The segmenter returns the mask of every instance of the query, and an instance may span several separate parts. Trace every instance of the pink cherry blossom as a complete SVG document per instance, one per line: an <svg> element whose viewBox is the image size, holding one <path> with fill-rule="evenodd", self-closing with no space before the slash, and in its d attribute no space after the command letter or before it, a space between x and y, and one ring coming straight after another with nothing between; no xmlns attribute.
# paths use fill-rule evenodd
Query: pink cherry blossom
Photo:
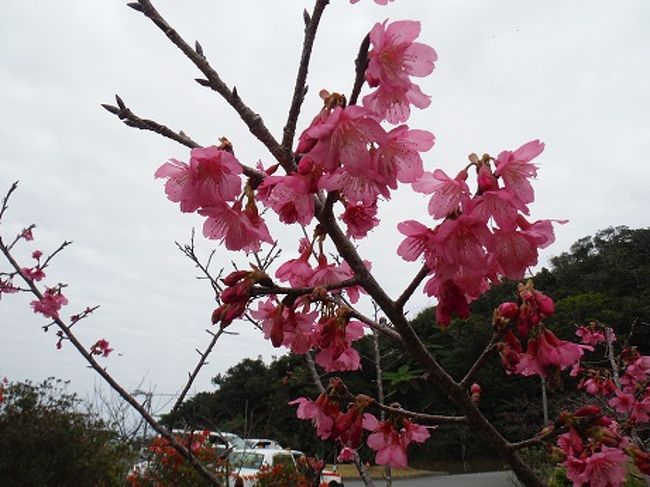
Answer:
<svg viewBox="0 0 650 487"><path fill-rule="evenodd" d="M363 427L371 432L367 439L367 443L369 447L377 452L375 459L375 463L379 465L386 465L398 468L407 468L407 461L406 448L401 439L398 431L395 430L391 422L387 421L383 422L378 421L371 413L365 413L363 417Z"/></svg>
<svg viewBox="0 0 650 487"><path fill-rule="evenodd" d="M622 485L625 479L627 456L620 448L614 448L603 445L600 451L592 454L586 458L584 469L577 479L573 478L574 486L587 484L591 487L618 487Z"/></svg>
<svg viewBox="0 0 650 487"><path fill-rule="evenodd" d="M298 222L303 225L308 225L311 221L314 215L314 197L310 189L308 181L301 177L296 175L290 175L288 176L268 176L258 189L258 195L263 197L259 199L268 207L272 208L279 216L281 222L289 224Z"/></svg>
<svg viewBox="0 0 650 487"><path fill-rule="evenodd" d="M552 368L562 370L573 365L582 357L585 348L589 347L558 339L550 330L544 328L539 335L528 340L526 353L521 355L519 363L516 369L516 373L526 376L535 374L545 377Z"/></svg>
<svg viewBox="0 0 650 487"><path fill-rule="evenodd" d="M35 313L40 313L47 317L54 319L60 318L58 313L62 306L68 304L68 300L61 292L60 288L47 288L40 300L35 300L30 303Z"/></svg>
<svg viewBox="0 0 650 487"><path fill-rule="evenodd" d="M432 133L422 130L409 130L408 126L402 125L388 132L385 142L380 148L377 155L378 161L378 171L387 182L388 186L394 190L397 186L397 181L404 183L415 183L424 173L422 160L419 153L429 151L433 146L435 138Z"/></svg>
<svg viewBox="0 0 650 487"><path fill-rule="evenodd" d="M376 218L377 212L377 205L375 203L370 205L358 204L347 204L344 212L340 217L343 222L347 225L347 236L357 239L364 238L373 228L379 224L379 219Z"/></svg>
<svg viewBox="0 0 650 487"><path fill-rule="evenodd" d="M582 343L585 344L594 346L606 341L605 335L603 331L592 327L583 326L579 326L575 333L580 338Z"/></svg>
<svg viewBox="0 0 650 487"><path fill-rule="evenodd" d="M298 418L312 420L316 428L317 434L321 439L326 439L330 438L334 424L334 420L328 415L327 406L331 405L327 399L315 402L304 397L301 397L288 403L292 405L298 404L297 415ZM321 397L325 397L323 394Z"/></svg>
<svg viewBox="0 0 650 487"><path fill-rule="evenodd" d="M423 176L412 185L415 191L427 194L433 194L429 202L428 209L429 212L435 219L444 218L467 207L470 199L469 188L466 183L467 175L467 171L462 171L453 179L448 176L441 169L437 169L432 173L425 172Z"/></svg>
<svg viewBox="0 0 650 487"><path fill-rule="evenodd" d="M3 293L6 294L11 294L16 293L18 292L18 288L14 286L11 280L9 279L2 279L0 276L0 300L1 298Z"/></svg>
<svg viewBox="0 0 650 487"><path fill-rule="evenodd" d="M204 148L195 148L191 150L190 160L189 164L173 159L159 167L155 174L155 178L167 178L165 185L165 191L171 202L179 202L181 211L186 212L192 212L198 209L215 205L234 200L241 193L241 180L239 175L242 171L241 165L230 152L213 146Z"/></svg>
<svg viewBox="0 0 650 487"><path fill-rule="evenodd" d="M513 152L509 151L504 151L499 154L496 164L497 166L495 174L503 180L505 188L512 192L523 204L531 203L534 199L534 191L528 179L537 175L537 166L529 162L539 155L544 149L544 144L538 140L534 140L525 144Z"/></svg>
<svg viewBox="0 0 650 487"><path fill-rule="evenodd" d="M90 349L90 353L94 355L101 355L107 358L114 349L109 347L111 346L108 341L102 338L95 343Z"/></svg>
<svg viewBox="0 0 650 487"><path fill-rule="evenodd" d="M33 234L33 226L26 228L21 232L20 237L27 241L31 241L34 239Z"/></svg>
<svg viewBox="0 0 650 487"><path fill-rule="evenodd" d="M38 266L31 268L21 268L21 272L25 278L31 280L36 281L40 281L45 278L45 274L43 270Z"/></svg>
<svg viewBox="0 0 650 487"><path fill-rule="evenodd" d="M302 250L299 257L295 259L291 259L281 265L276 271L275 275L281 282L289 282L292 287L307 287L314 274L314 271L308 262L312 251L311 247L306 239L301 239L301 246Z"/></svg>
<svg viewBox="0 0 650 487"><path fill-rule="evenodd" d="M387 26L387 22L375 25L370 33L370 41L373 49L368 53L369 61L365 77L371 87L378 87L376 91L364 97L363 105L389 122L394 124L406 121L410 114L409 104L425 109L430 103L430 97L423 94L418 86L411 82L410 76L426 76L433 71L437 55L431 47L414 41L420 33L420 22L406 20L395 22Z"/></svg>
<svg viewBox="0 0 650 487"><path fill-rule="evenodd" d="M254 207L248 206L242 211L241 202L237 201L231 206L223 204L206 207L199 211L200 214L208 217L203 226L203 235L210 239L221 240L228 250L243 250L247 252L254 252L259 250L262 242L274 243L264 222Z"/></svg>
<svg viewBox="0 0 650 487"><path fill-rule="evenodd" d="M429 264L434 262L434 255L431 250L434 235L433 230L418 222L413 220L407 220L398 224L398 230L406 237L399 246L397 252L405 261L414 261L424 255L425 261Z"/></svg>

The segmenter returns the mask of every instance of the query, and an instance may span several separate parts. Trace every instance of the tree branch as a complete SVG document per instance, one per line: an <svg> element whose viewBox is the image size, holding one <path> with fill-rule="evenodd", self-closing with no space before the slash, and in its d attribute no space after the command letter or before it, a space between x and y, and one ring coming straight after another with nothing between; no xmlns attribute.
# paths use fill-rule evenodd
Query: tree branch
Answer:
<svg viewBox="0 0 650 487"><path fill-rule="evenodd" d="M172 425L175 424L176 417L179 409L201 369L206 365L206 361L213 349L217 341L223 333L223 329L219 329L216 333L211 333L212 338L204 352L200 353L200 358L191 374L189 374L188 380L176 401L169 415Z"/></svg>
<svg viewBox="0 0 650 487"><path fill-rule="evenodd" d="M83 357L92 369L99 375L128 403L150 424L153 429L167 440L173 448L177 451L204 477L215 485L221 485L220 480L193 456L189 450L179 443L173 435L159 424L138 401L116 382L110 374L97 362L93 356L81 343L71 331L69 326L57 316L54 321L63 334L72 344ZM42 300L44 296L31 280L22 274L20 266L10 253L0 236L0 250L11 265L26 283L32 293L37 299Z"/></svg>
<svg viewBox="0 0 650 487"><path fill-rule="evenodd" d="M176 132L168 127L153 120L141 118L132 112L130 108L126 106L120 97L116 95L118 106L106 104L102 104L102 107L122 120L127 126L134 127L139 129L153 132L175 141L189 148L198 148L202 146L189 137L182 131ZM240 163L244 173L251 181L254 186L259 185L263 180L265 176L261 171Z"/></svg>
<svg viewBox="0 0 650 487"><path fill-rule="evenodd" d="M359 48L358 54L355 60L355 79L349 102L350 105L355 105L365 80L365 74L368 64L369 34L367 34L364 38Z"/></svg>
<svg viewBox="0 0 650 487"><path fill-rule="evenodd" d="M402 309L415 291L419 286L424 279L430 272L429 268L425 265L423 265L411 282L404 291L395 302L396 306Z"/></svg>
<svg viewBox="0 0 650 487"><path fill-rule="evenodd" d="M316 0L311 16L305 15L305 32L304 36L303 47L292 99L286 123L283 132L282 146L290 158L293 158L292 153L293 140L295 135L297 121L307 90L306 81L310 59L315 38L319 23L323 12L330 0Z"/></svg>
<svg viewBox="0 0 650 487"><path fill-rule="evenodd" d="M227 103L232 106L249 129L258 140L264 144L274 157L289 173L294 164L292 158L275 139L266 126L261 116L249 108L240 98L235 87L230 89L208 62L201 49L192 48L167 22L154 7L150 0L138 0L137 3L128 4L134 9L141 12L148 18L167 36L169 40L181 50L185 55L203 74L207 79L196 79L199 84L208 87L220 94Z"/></svg>

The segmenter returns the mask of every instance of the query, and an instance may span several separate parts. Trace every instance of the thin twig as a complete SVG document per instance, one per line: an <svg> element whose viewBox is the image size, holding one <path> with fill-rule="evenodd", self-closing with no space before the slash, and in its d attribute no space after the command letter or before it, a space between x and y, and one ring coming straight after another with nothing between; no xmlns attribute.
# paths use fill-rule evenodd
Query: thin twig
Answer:
<svg viewBox="0 0 650 487"><path fill-rule="evenodd" d="M11 186L10 188L4 197L2 201L2 206L0 210L0 223L2 219L2 216L3 218L5 212L8 208L8 202L13 192L17 189L18 185L18 181L15 181Z"/></svg>
<svg viewBox="0 0 650 487"><path fill-rule="evenodd" d="M289 156L292 157L292 149L295 133L297 121L306 93L306 80L314 42L316 34L323 12L330 0L316 0L312 13L309 17L305 17L306 24L302 52L292 99L286 123L283 132L282 146Z"/></svg>
<svg viewBox="0 0 650 487"><path fill-rule="evenodd" d="M250 291L250 296L254 297L278 294L293 296L301 296L310 294L320 288L324 289L328 291L343 289L360 284L356 277L335 283L329 284L322 286L298 288L300 287L283 287L279 286L259 287L253 287Z"/></svg>
<svg viewBox="0 0 650 487"><path fill-rule="evenodd" d="M424 279L430 272L429 268L425 265L423 265L411 282L395 302L396 306L403 308L410 298L415 291Z"/></svg>
<svg viewBox="0 0 650 487"><path fill-rule="evenodd" d="M358 54L355 60L355 79L349 102L350 105L355 105L365 80L365 74L368 64L368 53L370 40L369 39L369 34L364 37L364 38L359 48Z"/></svg>
<svg viewBox="0 0 650 487"><path fill-rule="evenodd" d="M504 327L495 332L494 333L490 341L486 346L459 384L462 389L466 389L487 360L489 356L496 348L497 344L505 334L510 327Z"/></svg>
<svg viewBox="0 0 650 487"><path fill-rule="evenodd" d="M219 329L216 333L211 333L212 338L204 352L200 352L200 358L191 374L189 374L188 380L176 401L169 415L172 424L174 424L179 409L191 387L198 375L200 371L206 364L207 359L211 353L217 341L223 333L223 329Z"/></svg>

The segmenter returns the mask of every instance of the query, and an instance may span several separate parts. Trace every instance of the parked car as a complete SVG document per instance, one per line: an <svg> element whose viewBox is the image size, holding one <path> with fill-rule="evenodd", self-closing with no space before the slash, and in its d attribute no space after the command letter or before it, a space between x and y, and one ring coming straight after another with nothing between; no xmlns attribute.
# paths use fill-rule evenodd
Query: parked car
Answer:
<svg viewBox="0 0 650 487"><path fill-rule="evenodd" d="M252 487L256 485L259 472L263 467L272 468L278 465L289 465L293 468L298 469L298 463L300 458L305 456L303 452L295 450L272 448L258 448L254 449L235 450L230 454L229 459L232 469L230 476L233 481L235 487ZM321 471L320 485L328 487L343 487L343 483L341 478L336 472L327 470Z"/></svg>
<svg viewBox="0 0 650 487"><path fill-rule="evenodd" d="M281 449L283 448L277 441L268 439L245 439L246 447L253 449L263 448L270 449Z"/></svg>

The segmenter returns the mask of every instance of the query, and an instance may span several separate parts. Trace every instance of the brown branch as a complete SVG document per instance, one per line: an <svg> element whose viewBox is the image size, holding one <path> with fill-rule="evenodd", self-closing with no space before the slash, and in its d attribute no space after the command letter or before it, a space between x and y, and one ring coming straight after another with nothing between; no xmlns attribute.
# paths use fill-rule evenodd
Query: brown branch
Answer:
<svg viewBox="0 0 650 487"><path fill-rule="evenodd" d="M316 34L323 12L330 0L316 0L313 10L311 15L305 15L305 29L302 53L295 83L293 96L288 115L287 121L283 130L282 146L289 156L292 157L292 149L295 133L297 121L307 91L306 80L314 42Z"/></svg>
<svg viewBox="0 0 650 487"><path fill-rule="evenodd" d="M191 374L189 374L188 380L176 401L169 415L171 424L175 424L176 417L179 409L191 387L198 375L201 369L207 364L206 360L211 353L217 341L223 333L224 329L221 329L215 333L211 333L212 338L204 352L200 352L200 358Z"/></svg>
<svg viewBox="0 0 650 487"><path fill-rule="evenodd" d="M400 407L388 406L377 402L372 403L381 410L391 414L396 414L422 421L431 422L437 424L465 424L468 419L464 416L434 415L423 413L415 412L403 409Z"/></svg>
<svg viewBox="0 0 650 487"><path fill-rule="evenodd" d="M263 296L277 294L281 294L291 296L298 296L307 295L312 293L319 288L329 291L338 290L357 285L360 283L357 278L353 277L339 282L317 287L306 287L302 288L296 287L267 286L261 287L257 286L252 288L250 291L250 296L253 297Z"/></svg>
<svg viewBox="0 0 650 487"><path fill-rule="evenodd" d="M316 386L321 394L325 392L325 388L322 382L320 375L319 375L311 353L308 350L304 355L305 360L307 367L310 372L313 381Z"/></svg>
<svg viewBox="0 0 650 487"><path fill-rule="evenodd" d="M15 181L11 186L10 188L4 197L2 201L2 206L0 209L0 221L1 221L4 214L8 208L8 203L11 196L13 192L17 189L18 185L18 181Z"/></svg>
<svg viewBox="0 0 650 487"><path fill-rule="evenodd" d="M141 130L152 131L177 142L190 148L196 148L201 146L182 131L177 132L164 125L149 119L143 119L134 114L124 103L120 96L115 95L116 101L118 106L114 106L109 104L102 104L101 106L111 113L115 115L128 126L137 128Z"/></svg>
<svg viewBox="0 0 650 487"><path fill-rule="evenodd" d="M510 328L509 325L500 329L494 333L490 341L476 360L459 384L462 389L466 389L475 376L488 359L492 351L496 349L496 345Z"/></svg>
<svg viewBox="0 0 650 487"><path fill-rule="evenodd" d="M275 158L288 172L292 169L294 164L292 158L275 139L266 126L261 116L249 108L238 95L236 88L230 89L208 62L201 48L192 48L167 22L154 7L150 0L138 0L137 3L130 3L129 6L142 13L154 23L167 37L172 43L182 51L185 55L203 74L208 79L196 79L199 84L208 87L220 94L225 101L235 110L254 136L263 143Z"/></svg>
<svg viewBox="0 0 650 487"><path fill-rule="evenodd" d="M528 439L519 442L511 443L508 446L509 450L515 451L537 445L546 441L548 441L560 435L568 430L568 426L562 426L554 429L545 433L536 435Z"/></svg>
<svg viewBox="0 0 650 487"><path fill-rule="evenodd" d="M92 369L104 379L109 385L114 390L141 415L152 428L169 442L172 447L180 454L204 477L215 485L221 485L220 480L193 456L190 451L178 442L172 433L161 426L135 398L130 394L97 362L93 356L81 343L66 324L57 316L54 321L63 334L72 344L83 357ZM0 249L11 265L23 279L36 299L43 300L43 295L33 282L21 273L20 266L10 253L0 237Z"/></svg>
<svg viewBox="0 0 650 487"><path fill-rule="evenodd" d="M111 113L117 116L128 126L153 132L175 141L189 148L198 148L203 147L192 139L182 131L177 132L162 124L152 120L140 118L128 107L124 103L120 97L116 95L118 106L103 104L101 106ZM262 182L265 176L263 173L256 169L240 163L244 174L249 177L253 185L256 186Z"/></svg>
<svg viewBox="0 0 650 487"><path fill-rule="evenodd" d="M355 60L355 79L349 102L350 105L355 105L365 80L365 72L368 65L369 33L364 38L359 48L358 54Z"/></svg>
<svg viewBox="0 0 650 487"><path fill-rule="evenodd" d="M408 301L424 279L430 272L429 268L425 265L423 265L411 282L395 302L396 306L402 309Z"/></svg>

